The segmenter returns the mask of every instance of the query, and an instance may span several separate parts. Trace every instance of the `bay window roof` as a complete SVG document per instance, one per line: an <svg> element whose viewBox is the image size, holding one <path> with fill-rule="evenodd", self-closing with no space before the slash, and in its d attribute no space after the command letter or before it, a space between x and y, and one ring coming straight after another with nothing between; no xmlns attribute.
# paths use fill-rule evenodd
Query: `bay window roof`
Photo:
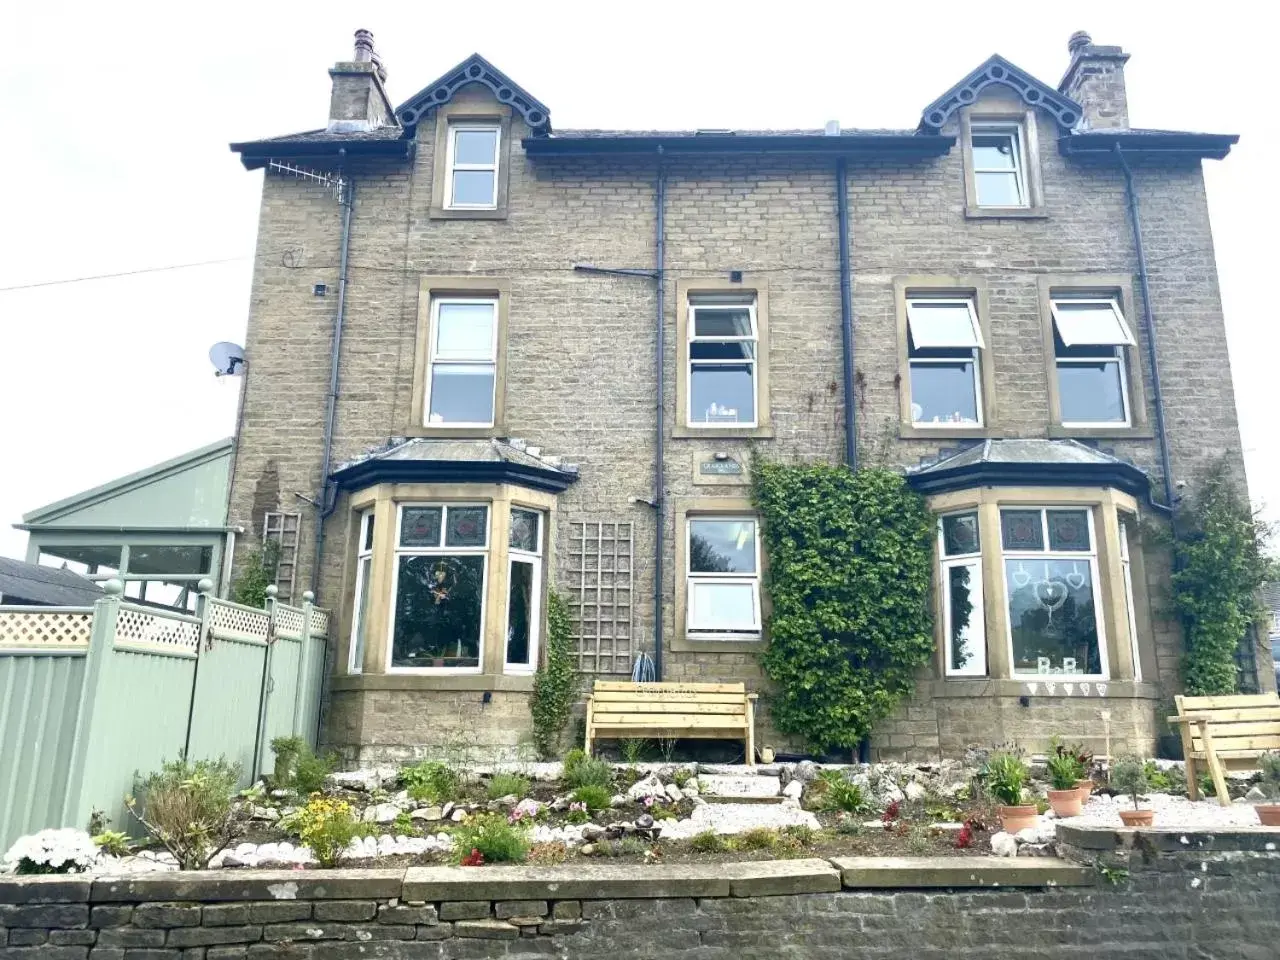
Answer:
<svg viewBox="0 0 1280 960"><path fill-rule="evenodd" d="M1144 471L1132 464L1073 439L989 439L931 463L906 471L909 484L920 493L933 494L982 486L1072 486L1113 487L1144 499L1149 497L1150 479Z"/></svg>
<svg viewBox="0 0 1280 960"><path fill-rule="evenodd" d="M353 490L384 482L474 483L504 483L557 493L561 492L578 479L578 465L564 463L557 457L542 454L540 448L515 439L449 439L393 437L383 446L337 466L329 477L342 489Z"/></svg>

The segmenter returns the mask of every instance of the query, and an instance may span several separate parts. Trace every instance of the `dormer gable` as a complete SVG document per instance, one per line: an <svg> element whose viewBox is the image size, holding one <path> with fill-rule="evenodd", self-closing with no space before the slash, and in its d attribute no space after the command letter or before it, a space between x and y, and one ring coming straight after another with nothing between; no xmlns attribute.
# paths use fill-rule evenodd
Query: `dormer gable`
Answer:
<svg viewBox="0 0 1280 960"><path fill-rule="evenodd" d="M960 109L977 102L983 90L993 85L1001 85L1013 91L1029 106L1041 109L1051 115L1062 130L1067 133L1078 124L1082 115L1082 106L995 53L982 64L925 108L919 126L921 132L936 133Z"/></svg>
<svg viewBox="0 0 1280 960"><path fill-rule="evenodd" d="M430 110L448 104L465 86L478 84L488 88L500 103L507 105L520 114L536 137L551 133L551 122L548 108L476 52L397 107L396 116L405 127L415 126Z"/></svg>

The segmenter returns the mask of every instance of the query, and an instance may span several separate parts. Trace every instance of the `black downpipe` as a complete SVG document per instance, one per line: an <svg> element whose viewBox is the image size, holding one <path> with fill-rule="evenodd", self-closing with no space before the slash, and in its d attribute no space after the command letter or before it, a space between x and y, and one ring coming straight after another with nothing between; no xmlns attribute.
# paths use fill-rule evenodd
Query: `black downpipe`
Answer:
<svg viewBox="0 0 1280 960"><path fill-rule="evenodd" d="M659 146L655 191L656 213L656 382L656 431L654 511L656 519L654 559L654 666L655 680L661 682L663 678L663 610L665 500L665 405L664 401L665 357L665 321L664 312L665 290L665 209L666 171L663 165L662 147Z"/></svg>
<svg viewBox="0 0 1280 960"><path fill-rule="evenodd" d="M854 372L855 368L855 348L853 326L852 286L850 253L850 223L847 184L847 164L845 158L838 158L836 168L836 183L839 235L839 256L844 410L845 458L850 470L857 470L857 444L855 420Z"/></svg>
<svg viewBox="0 0 1280 960"><path fill-rule="evenodd" d="M1157 360L1157 345L1148 272L1138 205L1132 170L1118 142L1113 149L1125 179L1128 211L1131 229L1133 233L1138 264L1140 288L1143 302L1143 327L1152 379L1152 393L1155 411L1155 418L1163 478L1163 489L1167 508L1172 510L1174 503L1174 487L1159 368Z"/></svg>

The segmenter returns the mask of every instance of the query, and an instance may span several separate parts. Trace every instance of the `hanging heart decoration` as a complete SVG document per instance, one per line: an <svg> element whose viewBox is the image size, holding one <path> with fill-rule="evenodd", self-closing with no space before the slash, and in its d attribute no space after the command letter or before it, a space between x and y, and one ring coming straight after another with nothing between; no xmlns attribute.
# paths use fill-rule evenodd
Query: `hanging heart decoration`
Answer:
<svg viewBox="0 0 1280 960"><path fill-rule="evenodd" d="M1036 682L1027 682L1025 685L1027 690L1030 695L1035 695L1040 685Z"/></svg>
<svg viewBox="0 0 1280 960"><path fill-rule="evenodd" d="M1098 683L1094 685L1099 696L1105 696L1107 691L1107 684L1103 683Z"/></svg>
<svg viewBox="0 0 1280 960"><path fill-rule="evenodd" d="M1074 692L1074 687L1073 683L1069 682L1064 682L1063 685L1064 692L1067 696L1071 696Z"/></svg>
<svg viewBox="0 0 1280 960"><path fill-rule="evenodd" d="M1021 589L1027 586L1031 580L1031 574L1020 564L1019 568L1010 576L1016 588Z"/></svg>
<svg viewBox="0 0 1280 960"><path fill-rule="evenodd" d="M1041 580L1035 585L1035 597L1042 607L1049 611L1050 615L1063 606L1068 595L1067 586L1059 581Z"/></svg>
<svg viewBox="0 0 1280 960"><path fill-rule="evenodd" d="M1084 585L1086 581L1084 575L1077 570L1073 568L1072 572L1066 575L1065 580L1068 585L1074 590L1080 590Z"/></svg>
<svg viewBox="0 0 1280 960"><path fill-rule="evenodd" d="M1056 688L1057 684L1053 682L1046 682L1045 685L1046 690L1049 695L1056 695Z"/></svg>
<svg viewBox="0 0 1280 960"><path fill-rule="evenodd" d="M1085 682L1080 682L1079 687L1080 693L1084 696L1088 696L1090 693L1090 689L1089 684Z"/></svg>

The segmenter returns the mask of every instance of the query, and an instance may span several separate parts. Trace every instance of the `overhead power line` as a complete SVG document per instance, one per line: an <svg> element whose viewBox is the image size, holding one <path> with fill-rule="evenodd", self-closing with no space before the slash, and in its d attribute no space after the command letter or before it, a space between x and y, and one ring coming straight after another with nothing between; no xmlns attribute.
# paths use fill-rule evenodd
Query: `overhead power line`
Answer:
<svg viewBox="0 0 1280 960"><path fill-rule="evenodd" d="M0 287L0 292L4 292L62 285L89 281L171 271L248 260L250 256L235 257L156 267L111 273L85 276Z"/></svg>

